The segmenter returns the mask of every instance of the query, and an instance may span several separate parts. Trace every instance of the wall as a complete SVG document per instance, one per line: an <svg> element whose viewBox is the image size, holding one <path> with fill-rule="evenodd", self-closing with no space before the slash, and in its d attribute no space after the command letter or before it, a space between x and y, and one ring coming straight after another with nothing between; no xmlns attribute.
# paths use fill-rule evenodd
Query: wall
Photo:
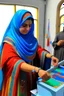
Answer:
<svg viewBox="0 0 64 96"><path fill-rule="evenodd" d="M47 28L48 20L49 18L50 20L50 32L51 40L53 41L55 37L56 33L56 17L57 7L58 3L62 0L47 0L46 6L47 4L46 9L46 26L45 24L46 27L45 32L49 31L48 30ZM53 46L52 48L52 54L53 52ZM46 47L46 46L45 45L45 47Z"/></svg>
<svg viewBox="0 0 64 96"><path fill-rule="evenodd" d="M44 31L43 33L44 27L44 14L45 10L44 9L45 1L43 0L0 0L0 3L7 4L14 4L25 5L37 7L39 10L39 14L38 19L39 17L39 22L38 23L39 27L38 30L39 28L39 32L38 35L39 33L39 38L38 39L39 43L43 46L43 42L42 37L43 39L43 35Z"/></svg>

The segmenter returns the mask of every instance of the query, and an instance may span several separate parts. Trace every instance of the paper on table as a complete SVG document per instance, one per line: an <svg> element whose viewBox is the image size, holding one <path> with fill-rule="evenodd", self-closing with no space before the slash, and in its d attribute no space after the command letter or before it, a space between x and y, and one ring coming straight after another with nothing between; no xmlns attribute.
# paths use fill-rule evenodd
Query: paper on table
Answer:
<svg viewBox="0 0 64 96"><path fill-rule="evenodd" d="M36 95L38 93L37 89L32 90L30 91L31 93Z"/></svg>

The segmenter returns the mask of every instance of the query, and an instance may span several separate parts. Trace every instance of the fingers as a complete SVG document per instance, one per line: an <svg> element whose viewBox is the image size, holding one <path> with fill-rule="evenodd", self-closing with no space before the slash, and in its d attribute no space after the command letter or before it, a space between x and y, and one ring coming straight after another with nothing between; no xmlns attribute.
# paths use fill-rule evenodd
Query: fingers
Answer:
<svg viewBox="0 0 64 96"><path fill-rule="evenodd" d="M58 61L59 61L56 57L52 57L52 62L54 66L57 66L58 65Z"/></svg>
<svg viewBox="0 0 64 96"><path fill-rule="evenodd" d="M53 61L53 65L56 66L58 65L58 61L54 60Z"/></svg>
<svg viewBox="0 0 64 96"><path fill-rule="evenodd" d="M39 70L39 74L38 72L39 77L43 79L43 81L45 81L49 79L50 78L51 78L50 72L49 74L48 72L43 70Z"/></svg>
<svg viewBox="0 0 64 96"><path fill-rule="evenodd" d="M44 82L52 77L50 75L47 71L41 78L43 79L43 83Z"/></svg>

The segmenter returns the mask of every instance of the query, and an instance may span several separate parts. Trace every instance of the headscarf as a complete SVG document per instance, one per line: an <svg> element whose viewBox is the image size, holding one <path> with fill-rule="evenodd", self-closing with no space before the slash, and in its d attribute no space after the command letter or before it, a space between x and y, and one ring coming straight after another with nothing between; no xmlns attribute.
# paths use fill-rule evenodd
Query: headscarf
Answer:
<svg viewBox="0 0 64 96"><path fill-rule="evenodd" d="M31 58L35 56L38 44L37 40L34 36L34 22L33 22L29 31L27 34L22 34L19 30L19 29L26 20L30 18L34 21L32 14L28 11L26 10L18 10L14 15L11 21L10 22L9 26L7 28L3 38L2 45L2 49L3 47L3 42L7 42L7 41L13 45L16 51L21 58L27 62L31 62L33 60ZM31 14L32 15L27 16L23 19L22 20L23 17L27 12Z"/></svg>

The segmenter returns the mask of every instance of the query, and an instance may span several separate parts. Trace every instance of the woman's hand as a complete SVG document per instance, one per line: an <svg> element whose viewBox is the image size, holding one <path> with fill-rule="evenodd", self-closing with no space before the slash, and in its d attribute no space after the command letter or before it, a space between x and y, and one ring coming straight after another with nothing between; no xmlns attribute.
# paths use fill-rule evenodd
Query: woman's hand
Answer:
<svg viewBox="0 0 64 96"><path fill-rule="evenodd" d="M38 73L38 76L44 80L42 81L45 81L49 79L50 77L51 79L51 76L48 72L41 69L40 69Z"/></svg>
<svg viewBox="0 0 64 96"><path fill-rule="evenodd" d="M51 57L52 61L52 64L55 66L59 65L58 64L58 60L59 62L58 58L57 58L53 56Z"/></svg>

